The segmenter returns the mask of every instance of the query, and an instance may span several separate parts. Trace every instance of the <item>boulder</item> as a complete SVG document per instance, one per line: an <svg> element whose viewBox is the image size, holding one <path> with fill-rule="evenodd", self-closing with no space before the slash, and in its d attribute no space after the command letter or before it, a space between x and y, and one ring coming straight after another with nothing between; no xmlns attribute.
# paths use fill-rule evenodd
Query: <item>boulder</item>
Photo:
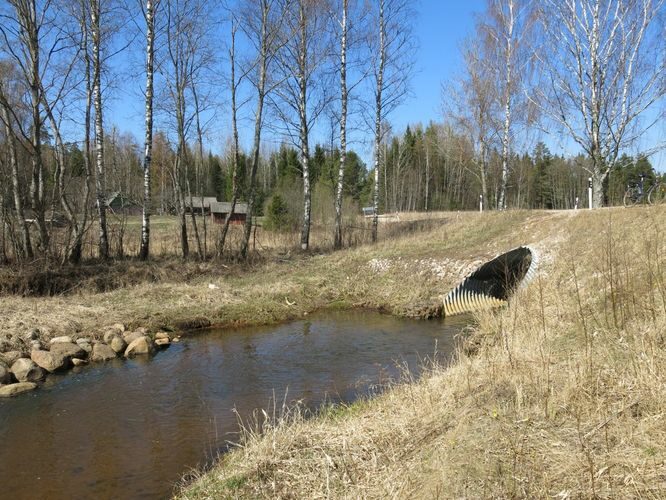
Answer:
<svg viewBox="0 0 666 500"><path fill-rule="evenodd" d="M155 332L154 339L156 340L163 339L170 340L169 335L165 332L157 332L156 334Z"/></svg>
<svg viewBox="0 0 666 500"><path fill-rule="evenodd" d="M114 337L119 337L123 334L115 330L109 330L103 333L103 342L109 345Z"/></svg>
<svg viewBox="0 0 666 500"><path fill-rule="evenodd" d="M81 366L89 363L88 362L88 361L84 359L76 358L72 358L71 361L74 366Z"/></svg>
<svg viewBox="0 0 666 500"><path fill-rule="evenodd" d="M110 360L116 358L116 354L111 347L105 344L101 343L93 344L92 352L90 356L90 359L95 362L101 362Z"/></svg>
<svg viewBox="0 0 666 500"><path fill-rule="evenodd" d="M92 350L92 346L90 340L86 338L81 338L76 340L76 344L87 353L90 353Z"/></svg>
<svg viewBox="0 0 666 500"><path fill-rule="evenodd" d="M4 361L0 361L0 385L5 384L9 384L11 381L11 372L9 367Z"/></svg>
<svg viewBox="0 0 666 500"><path fill-rule="evenodd" d="M60 342L52 345L50 350L52 353L56 353L61 354L70 358L74 357L78 358L82 358L86 357L86 351L82 347L74 343Z"/></svg>
<svg viewBox="0 0 666 500"><path fill-rule="evenodd" d="M125 325L121 323L115 323L108 328L111 330L115 330L119 332L121 334L126 331Z"/></svg>
<svg viewBox="0 0 666 500"><path fill-rule="evenodd" d="M45 372L30 359L26 358L19 358L11 365L11 370L15 378L20 382L35 382L44 378Z"/></svg>
<svg viewBox="0 0 666 500"><path fill-rule="evenodd" d="M60 336L53 338L49 341L51 345L59 343L69 343L69 344L73 343L73 342L70 336Z"/></svg>
<svg viewBox="0 0 666 500"><path fill-rule="evenodd" d="M4 353L0 353L0 361L4 361L8 366L10 366L18 359L22 357L22 353L19 351L8 351Z"/></svg>
<svg viewBox="0 0 666 500"><path fill-rule="evenodd" d="M112 348L115 353L120 353L124 352L127 347L127 343L121 338L118 336L116 336L111 339L110 346Z"/></svg>
<svg viewBox="0 0 666 500"><path fill-rule="evenodd" d="M129 344L125 352L125 357L132 357L135 355L144 354L148 354L152 353L153 349L153 345L149 337L143 336L136 339Z"/></svg>
<svg viewBox="0 0 666 500"><path fill-rule="evenodd" d="M2 386L0 388L0 397L10 397L15 396L19 394L33 390L37 387L37 384L30 382L21 382Z"/></svg>
<svg viewBox="0 0 666 500"><path fill-rule="evenodd" d="M135 340L144 336L145 334L141 332L137 331L133 331L135 332L127 332L122 335L123 340L128 344L130 344Z"/></svg>
<svg viewBox="0 0 666 500"><path fill-rule="evenodd" d="M159 338L154 341L155 346L159 348L165 348L169 346L171 342L170 341L169 339Z"/></svg>
<svg viewBox="0 0 666 500"><path fill-rule="evenodd" d="M31 353L31 359L40 367L50 372L54 372L67 367L69 363L69 356L61 353L42 350L33 350Z"/></svg>

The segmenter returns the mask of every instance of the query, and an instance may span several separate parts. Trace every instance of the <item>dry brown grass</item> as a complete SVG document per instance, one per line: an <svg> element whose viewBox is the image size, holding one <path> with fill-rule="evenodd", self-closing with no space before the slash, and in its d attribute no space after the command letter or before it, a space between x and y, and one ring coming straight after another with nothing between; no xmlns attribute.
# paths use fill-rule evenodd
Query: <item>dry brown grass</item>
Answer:
<svg viewBox="0 0 666 500"><path fill-rule="evenodd" d="M509 231L498 214L493 220L497 226L479 221L485 240L473 232L453 225L470 243L470 253L481 256L518 243L542 242L543 266L540 276L514 298L505 310L484 314L449 369L433 369L418 382L401 385L374 400L332 409L313 419L306 419L297 411L287 412L284 421L263 416L263 434L248 432L237 450L223 457L219 465L181 492L183 498L483 498L666 498L666 387L664 375L666 356L666 212L661 207L631 210L609 210L571 214L504 214L516 228ZM379 246L372 257L418 256L434 247L411 243ZM453 244L436 255L464 259L464 245Z"/></svg>

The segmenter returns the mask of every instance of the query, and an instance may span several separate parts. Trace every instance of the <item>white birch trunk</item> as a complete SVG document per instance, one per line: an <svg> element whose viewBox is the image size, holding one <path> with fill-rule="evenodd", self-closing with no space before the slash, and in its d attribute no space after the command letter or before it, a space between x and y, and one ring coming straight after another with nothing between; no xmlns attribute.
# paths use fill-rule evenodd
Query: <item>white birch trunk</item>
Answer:
<svg viewBox="0 0 666 500"><path fill-rule="evenodd" d="M151 196L151 173L153 118L153 87L154 65L154 4L153 0L147 0L145 13L146 21L146 83L145 106L145 134L143 168L143 206L140 253L140 259L145 260L149 259L150 236Z"/></svg>
<svg viewBox="0 0 666 500"><path fill-rule="evenodd" d="M372 224L372 243L377 242L378 236L379 192L380 178L379 180L380 162L381 132L382 108L382 98L384 70L386 55L385 41L386 31L384 20L384 0L379 0L379 53L377 57L379 58L379 64L377 76L377 86L375 92L375 127L374 150L374 170L375 168L373 199L373 206L374 212Z"/></svg>
<svg viewBox="0 0 666 500"><path fill-rule="evenodd" d="M91 25L93 49L93 89L95 113L96 176L96 195L99 221L99 236L98 245L100 258L109 259L109 247L106 216L104 149L103 110L102 101L100 45L101 41L100 20L100 0L93 0L90 5L91 15Z"/></svg>
<svg viewBox="0 0 666 500"><path fill-rule="evenodd" d="M344 175L346 163L346 132L348 93L346 77L347 67L347 28L348 0L342 0L341 38L340 41L340 80L341 102L340 129L340 148L339 167L336 191L335 206L335 223L334 248L338 249L342 248L342 211Z"/></svg>

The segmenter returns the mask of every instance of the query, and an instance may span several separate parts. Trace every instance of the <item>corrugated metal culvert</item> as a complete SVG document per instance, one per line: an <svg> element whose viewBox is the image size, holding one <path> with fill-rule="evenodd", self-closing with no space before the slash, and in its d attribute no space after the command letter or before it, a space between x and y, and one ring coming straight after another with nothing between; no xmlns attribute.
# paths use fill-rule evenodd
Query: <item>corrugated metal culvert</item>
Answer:
<svg viewBox="0 0 666 500"><path fill-rule="evenodd" d="M481 266L464 280L444 298L443 312L445 316L467 313L500 306L505 304L511 295L518 287L526 284L535 275L538 257L531 247L519 247L500 255Z"/></svg>

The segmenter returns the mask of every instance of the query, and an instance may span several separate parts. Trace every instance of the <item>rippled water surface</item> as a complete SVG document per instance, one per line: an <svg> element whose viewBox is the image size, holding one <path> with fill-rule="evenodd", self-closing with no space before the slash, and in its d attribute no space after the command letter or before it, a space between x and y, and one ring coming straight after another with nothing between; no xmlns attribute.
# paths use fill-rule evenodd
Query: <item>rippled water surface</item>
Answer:
<svg viewBox="0 0 666 500"><path fill-rule="evenodd" d="M16 499L125 498L168 498L176 481L188 470L206 463L236 437L238 425L234 409L243 417L257 408L268 408L274 393L278 399L301 400L315 408L325 399L350 401L399 373L395 363L407 364L416 373L422 358L437 355L445 359L451 352L455 335L464 325L464 318L452 323L403 320L370 312L357 311L320 314L280 326L212 331L183 337L183 341L149 359L119 360L103 365L92 365L74 373L50 377L45 386L32 393L9 400L0 400L0 498Z"/></svg>

